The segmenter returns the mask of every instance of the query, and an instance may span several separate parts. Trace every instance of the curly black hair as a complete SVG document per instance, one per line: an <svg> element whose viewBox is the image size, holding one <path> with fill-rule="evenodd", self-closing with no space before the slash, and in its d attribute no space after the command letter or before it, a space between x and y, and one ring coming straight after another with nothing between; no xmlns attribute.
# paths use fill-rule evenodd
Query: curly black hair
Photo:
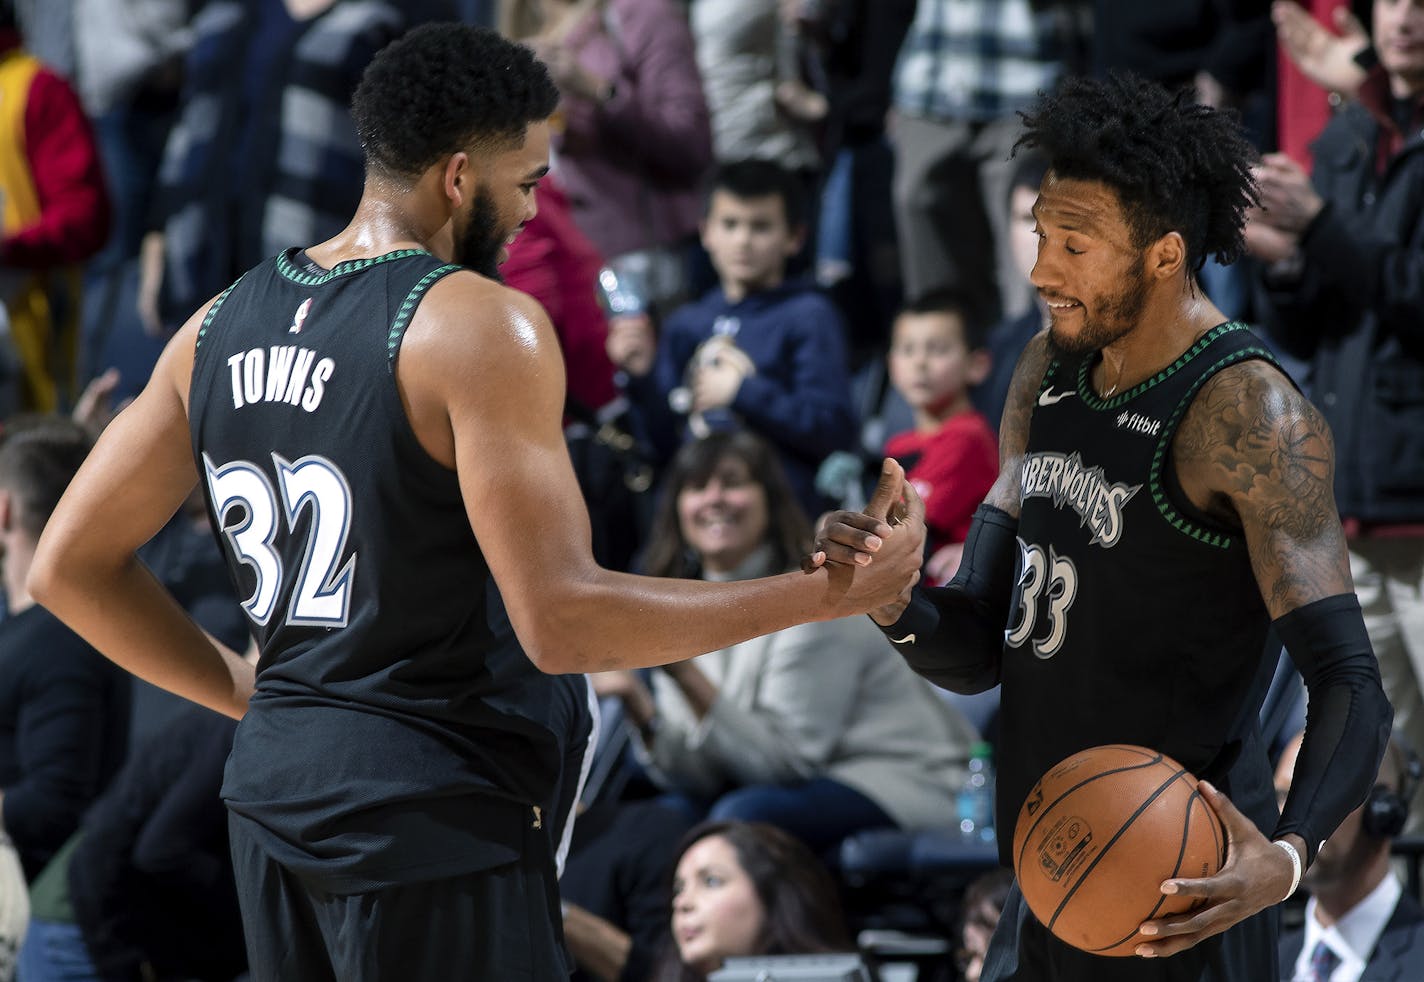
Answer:
<svg viewBox="0 0 1424 982"><path fill-rule="evenodd" d="M1049 159L1052 172L1059 178L1100 182L1118 193L1135 246L1141 248L1170 231L1179 231L1186 243L1189 269L1198 273L1210 254L1229 264L1243 253L1244 210L1260 201L1251 169L1259 154L1243 134L1236 114L1194 104L1188 91L1170 92L1160 85L1126 73L1113 73L1107 79L1068 78L1054 94L1042 94L1035 108L1021 114L1026 129L1015 147L1036 148Z"/></svg>
<svg viewBox="0 0 1424 982"><path fill-rule="evenodd" d="M527 125L550 117L560 96L546 69L529 48L508 41L493 31L452 22L418 26L381 50L367 67L352 99L352 114L369 168L412 179L447 154L469 149L492 150L521 145Z"/></svg>

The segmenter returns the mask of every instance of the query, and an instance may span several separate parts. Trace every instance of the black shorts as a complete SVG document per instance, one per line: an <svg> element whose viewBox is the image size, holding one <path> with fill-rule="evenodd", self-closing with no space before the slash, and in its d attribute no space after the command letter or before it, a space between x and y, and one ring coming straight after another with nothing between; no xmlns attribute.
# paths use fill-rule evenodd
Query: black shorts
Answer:
<svg viewBox="0 0 1424 982"><path fill-rule="evenodd" d="M277 862L261 849L246 820L229 814L231 844L252 979L267 982L371 982L378 980L509 980L513 982L564 982L572 964L564 946L554 866L546 831L529 829L519 861L461 876L402 884L362 893L336 894L321 890Z"/></svg>
<svg viewBox="0 0 1424 982"><path fill-rule="evenodd" d="M1085 953L1058 940L1032 915L1016 883L1010 889L1000 921L991 940L980 982L1273 982L1280 977L1277 967L1278 908L1272 907L1193 947L1168 958L1108 957Z"/></svg>

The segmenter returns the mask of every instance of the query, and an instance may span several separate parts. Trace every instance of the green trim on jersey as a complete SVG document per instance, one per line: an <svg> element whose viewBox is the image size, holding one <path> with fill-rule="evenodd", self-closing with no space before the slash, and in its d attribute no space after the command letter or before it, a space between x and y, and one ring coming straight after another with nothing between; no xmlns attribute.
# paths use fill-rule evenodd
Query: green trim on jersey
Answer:
<svg viewBox="0 0 1424 982"><path fill-rule="evenodd" d="M246 274L245 273L235 281L216 298L205 317L199 329L195 342L195 352L201 345L217 313L227 298Z"/></svg>
<svg viewBox="0 0 1424 982"><path fill-rule="evenodd" d="M464 267L448 263L429 272L413 286L403 301L391 325L388 335L387 356L387 370L393 372L395 360L405 331L423 295L439 279Z"/></svg>
<svg viewBox="0 0 1424 982"><path fill-rule="evenodd" d="M1169 499L1161 479L1169 446L1181 419L1201 387L1222 369L1245 360L1260 359L1279 369L1278 363L1268 349L1260 346L1239 349L1224 356L1211 366L1185 393L1163 429L1163 433L1156 446L1149 472L1148 486L1161 516L1176 530L1211 547L1226 549L1243 540L1241 534L1207 529L1193 522L1177 510Z"/></svg>
<svg viewBox="0 0 1424 982"><path fill-rule="evenodd" d="M315 286L323 284L337 277L360 271L381 263L416 256L430 256L427 251L419 249L402 249L374 257L343 261L321 274L312 274L301 269L289 258L298 250L288 250L276 255L276 267L279 275L297 284L307 286Z"/></svg>
<svg viewBox="0 0 1424 982"><path fill-rule="evenodd" d="M1081 362L1077 380L1078 394L1087 408L1097 411L1104 411L1114 409L1172 376L1190 363L1217 338L1236 331L1250 331L1249 325L1236 321L1228 321L1216 326L1208 331L1170 365L1132 388L1106 399L1099 396L1093 389L1090 379L1092 358L1084 358Z"/></svg>

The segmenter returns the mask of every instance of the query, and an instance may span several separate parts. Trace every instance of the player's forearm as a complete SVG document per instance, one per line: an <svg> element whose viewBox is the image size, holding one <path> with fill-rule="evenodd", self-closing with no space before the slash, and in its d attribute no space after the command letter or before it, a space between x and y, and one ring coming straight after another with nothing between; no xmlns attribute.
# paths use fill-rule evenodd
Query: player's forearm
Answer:
<svg viewBox="0 0 1424 982"><path fill-rule="evenodd" d="M109 567L86 559L37 564L28 582L33 596L114 663L146 681L235 719L243 715L254 686L254 670L240 655L218 644L201 630L145 567L131 555Z"/></svg>
<svg viewBox="0 0 1424 982"><path fill-rule="evenodd" d="M532 603L521 605L509 600L512 621L526 651L541 670L553 674L639 668L669 664L808 621L822 620L852 612L837 609L846 588L845 576L822 569L810 574L797 572L759 580L722 583L644 577L595 569L590 575L571 579L563 588L545 592Z"/></svg>

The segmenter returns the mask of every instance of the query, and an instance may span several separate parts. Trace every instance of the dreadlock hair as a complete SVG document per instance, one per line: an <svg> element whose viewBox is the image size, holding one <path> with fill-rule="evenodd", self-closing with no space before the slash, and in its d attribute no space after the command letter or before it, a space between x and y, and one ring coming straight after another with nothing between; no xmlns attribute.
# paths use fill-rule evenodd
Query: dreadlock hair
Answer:
<svg viewBox="0 0 1424 982"><path fill-rule="evenodd" d="M558 104L559 93L547 70L529 48L504 39L492 31L449 22L416 27L378 52L366 69L352 99L352 114L369 170L411 179L445 156L466 149L497 151L522 145L527 125L549 118Z"/></svg>
<svg viewBox="0 0 1424 982"><path fill-rule="evenodd" d="M1048 159L1053 173L1059 178L1100 182L1117 192L1135 247L1142 248L1171 231L1180 232L1186 244L1188 267L1195 275L1213 253L1224 263L1234 262L1244 252L1244 211L1260 201L1251 168L1258 154L1243 134L1235 114L1192 103L1188 90L1171 93L1161 86L1128 73L1113 73L1106 79L1068 78L1054 94L1042 94L1034 109L1020 114L1027 130L1014 147L1038 148Z"/></svg>

